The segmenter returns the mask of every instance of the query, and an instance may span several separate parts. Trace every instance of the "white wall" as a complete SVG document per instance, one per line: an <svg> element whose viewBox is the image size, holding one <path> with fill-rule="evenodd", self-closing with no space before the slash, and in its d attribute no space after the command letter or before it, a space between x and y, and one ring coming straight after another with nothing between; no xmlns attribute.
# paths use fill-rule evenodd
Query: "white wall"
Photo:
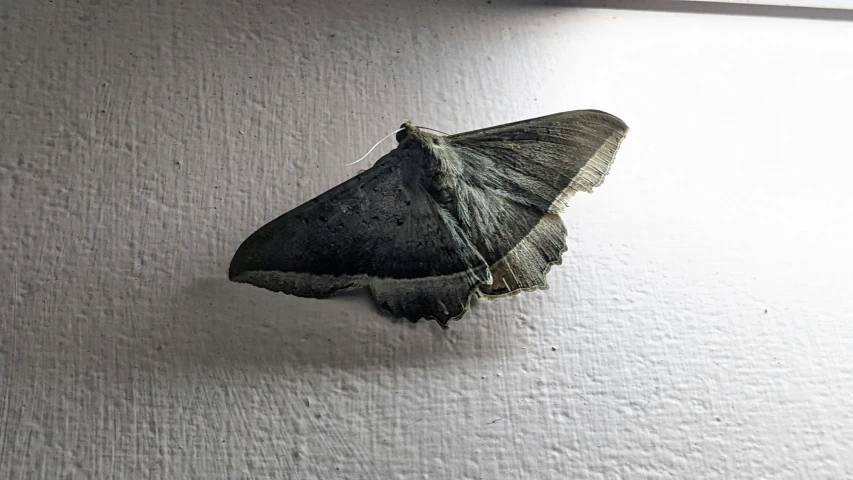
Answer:
<svg viewBox="0 0 853 480"><path fill-rule="evenodd" d="M850 120L853 109L853 26L851 22L588 9L502 2L361 2L344 8L333 1L7 2L0 8L0 150L0 299L0 478L672 478L840 478L853 476L853 282ZM475 305L471 313L445 333L434 323L393 323L360 294L322 301L296 298L226 281L227 264L242 239L263 223L355 174L363 165L345 166L406 119L452 133L580 107L606 110L623 118L633 128L606 183L592 195L578 195L565 215L571 248L549 276L551 290ZM390 140L371 155L371 162L394 145Z"/></svg>

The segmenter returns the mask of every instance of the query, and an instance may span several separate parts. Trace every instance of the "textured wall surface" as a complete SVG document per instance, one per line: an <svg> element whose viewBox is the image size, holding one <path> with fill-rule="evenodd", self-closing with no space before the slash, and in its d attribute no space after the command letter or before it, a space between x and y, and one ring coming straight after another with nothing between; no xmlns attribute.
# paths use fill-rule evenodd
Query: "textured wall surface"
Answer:
<svg viewBox="0 0 853 480"><path fill-rule="evenodd" d="M72 1L2 2L0 9L0 273L0 479L21 478L850 478L853 474L853 246L850 127L853 108L853 23L836 21L578 9L549 3L463 2L366 2L345 6L333 1ZM609 178L593 195L578 195L564 215L571 248L549 276L550 290L474 305L473 312L444 332L434 323L394 323L360 294L322 301L296 298L226 281L227 264L242 239L265 222L346 179L394 146L390 139L360 165L346 166L406 119L452 133L579 107L606 110L623 118L632 128Z"/></svg>

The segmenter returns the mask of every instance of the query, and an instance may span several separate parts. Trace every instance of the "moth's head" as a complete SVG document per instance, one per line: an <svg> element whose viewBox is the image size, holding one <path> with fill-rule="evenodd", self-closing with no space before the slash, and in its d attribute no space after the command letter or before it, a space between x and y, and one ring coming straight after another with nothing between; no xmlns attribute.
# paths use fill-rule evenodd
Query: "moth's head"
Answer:
<svg viewBox="0 0 853 480"><path fill-rule="evenodd" d="M426 147L427 149L431 149L435 146L442 144L444 140L442 137L425 132L407 121L400 126L400 131L395 135L400 147L406 147L407 143L413 142L422 147Z"/></svg>
<svg viewBox="0 0 853 480"><path fill-rule="evenodd" d="M396 134L396 139L400 145L405 141L419 134L420 130L410 122L407 121L398 128L402 129Z"/></svg>

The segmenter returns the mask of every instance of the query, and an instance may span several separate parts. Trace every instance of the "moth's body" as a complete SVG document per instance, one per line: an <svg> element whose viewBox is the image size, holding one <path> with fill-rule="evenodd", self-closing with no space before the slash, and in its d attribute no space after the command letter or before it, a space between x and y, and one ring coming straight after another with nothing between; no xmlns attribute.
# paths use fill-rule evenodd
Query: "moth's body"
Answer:
<svg viewBox="0 0 853 480"><path fill-rule="evenodd" d="M397 135L398 146L366 171L265 225L241 244L228 273L232 280L300 296L325 297L341 290L366 287L383 309L414 321L420 318L436 319L443 327L466 313L472 294L495 297L548 286L544 277L551 265L559 264L565 249L565 227L557 214L574 191L589 190L601 182L628 127L617 118L602 112L580 110L446 137L432 135L406 123Z"/></svg>

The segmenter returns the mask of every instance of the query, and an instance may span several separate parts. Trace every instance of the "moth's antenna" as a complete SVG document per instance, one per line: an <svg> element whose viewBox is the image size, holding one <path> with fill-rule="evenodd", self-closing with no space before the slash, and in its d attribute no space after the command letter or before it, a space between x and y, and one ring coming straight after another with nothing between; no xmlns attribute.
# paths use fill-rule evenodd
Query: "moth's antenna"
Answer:
<svg viewBox="0 0 853 480"><path fill-rule="evenodd" d="M392 132L382 139L377 142L364 156L357 160L353 162L346 164L348 166L352 165L361 161L365 158L382 142L393 135L405 129L406 128L400 128Z"/></svg>
<svg viewBox="0 0 853 480"><path fill-rule="evenodd" d="M446 135L451 135L447 133L439 130L438 130L427 127L417 126L417 128L425 130L429 130Z"/></svg>

